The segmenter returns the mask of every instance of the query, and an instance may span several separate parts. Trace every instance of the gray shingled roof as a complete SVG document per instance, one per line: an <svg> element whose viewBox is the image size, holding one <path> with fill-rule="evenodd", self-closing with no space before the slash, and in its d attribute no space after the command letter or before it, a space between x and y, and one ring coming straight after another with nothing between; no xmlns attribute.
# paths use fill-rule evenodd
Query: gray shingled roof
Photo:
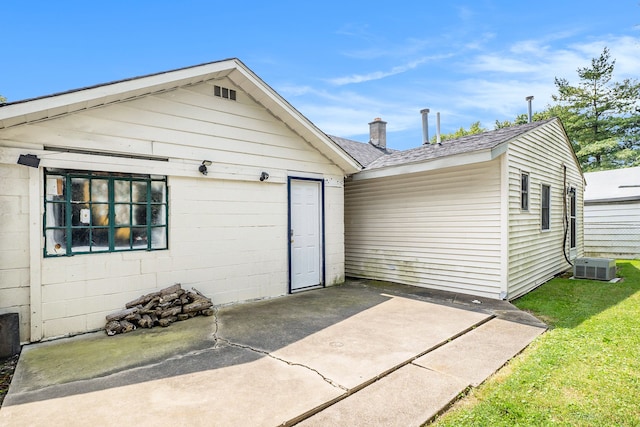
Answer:
<svg viewBox="0 0 640 427"><path fill-rule="evenodd" d="M368 143L363 143L332 136L330 137L368 170L422 162L444 157L494 148L501 144L548 123L554 119L539 121L466 136L442 142L441 145L435 144L424 145L411 149L402 151L388 150L383 151Z"/></svg>
<svg viewBox="0 0 640 427"><path fill-rule="evenodd" d="M444 157L494 148L499 145L515 138L533 129L543 125L554 119L529 123L466 136L436 144L423 145L419 147L394 153L377 159L368 165L367 170L426 161Z"/></svg>
<svg viewBox="0 0 640 427"><path fill-rule="evenodd" d="M335 136L328 135L331 139L363 166L366 167L381 156L388 155L397 151L395 150L383 149L375 146L370 143L364 143Z"/></svg>

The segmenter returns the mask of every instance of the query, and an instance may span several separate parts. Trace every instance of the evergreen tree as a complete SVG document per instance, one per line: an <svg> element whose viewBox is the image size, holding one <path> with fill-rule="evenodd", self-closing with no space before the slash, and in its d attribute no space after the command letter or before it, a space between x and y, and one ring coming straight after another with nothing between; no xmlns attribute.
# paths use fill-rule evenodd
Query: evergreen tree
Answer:
<svg viewBox="0 0 640 427"><path fill-rule="evenodd" d="M592 59L591 66L576 69L581 82L574 86L570 85L567 79L556 77L555 82L558 92L552 99L560 104L554 108L562 120L566 130L584 170L597 170L640 165L640 143L638 133L640 129L640 112L637 105L640 98L640 84L634 79L626 79L620 82L612 82L615 61L610 58L609 50L605 48L599 57Z"/></svg>

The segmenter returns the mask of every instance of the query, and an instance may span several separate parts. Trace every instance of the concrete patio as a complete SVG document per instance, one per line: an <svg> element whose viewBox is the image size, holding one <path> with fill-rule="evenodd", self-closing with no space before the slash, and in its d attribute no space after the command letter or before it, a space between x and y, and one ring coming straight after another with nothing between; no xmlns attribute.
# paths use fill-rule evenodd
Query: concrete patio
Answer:
<svg viewBox="0 0 640 427"><path fill-rule="evenodd" d="M547 329L543 323L506 302L383 282L350 279L343 285L268 300L218 307L214 316L193 318L164 328L157 327L111 337L101 332L24 346L9 392L0 411L0 424L16 426L53 425L67 426L140 424L205 426L350 425L417 426L433 418L468 388L481 383Z"/></svg>

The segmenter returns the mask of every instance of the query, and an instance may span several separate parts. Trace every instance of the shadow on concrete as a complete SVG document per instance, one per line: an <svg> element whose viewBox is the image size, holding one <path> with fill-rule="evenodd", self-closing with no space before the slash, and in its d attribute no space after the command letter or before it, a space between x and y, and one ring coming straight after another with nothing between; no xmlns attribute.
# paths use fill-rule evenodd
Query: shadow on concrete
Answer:
<svg viewBox="0 0 640 427"><path fill-rule="evenodd" d="M376 291L360 286L341 285L272 299L218 307L213 317L199 317L176 323L166 328L139 329L130 333L109 337L103 332L94 333L27 346L23 350L9 393L2 406L7 406L119 387L149 381L252 362L290 344L390 299Z"/></svg>
<svg viewBox="0 0 640 427"><path fill-rule="evenodd" d="M289 345L396 297L409 298L476 312L488 313L512 321L543 327L545 326L532 316L518 310L508 302L480 298L466 295L383 282L350 279L342 285L272 299L218 307L213 317L198 317L174 324L167 328L140 329L131 333L109 337L102 332L28 346L23 351L8 395L3 406L16 405L119 387L253 362Z"/></svg>

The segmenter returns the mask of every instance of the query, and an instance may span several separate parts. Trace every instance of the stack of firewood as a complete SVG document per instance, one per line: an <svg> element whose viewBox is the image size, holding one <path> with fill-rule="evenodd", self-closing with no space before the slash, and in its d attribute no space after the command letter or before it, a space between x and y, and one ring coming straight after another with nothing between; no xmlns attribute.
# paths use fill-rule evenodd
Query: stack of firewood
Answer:
<svg viewBox="0 0 640 427"><path fill-rule="evenodd" d="M184 291L179 283L159 291L144 295L126 304L126 309L105 316L107 321L105 328L107 335L130 332L138 327L149 328L158 325L165 327L176 321L185 320L200 315L210 316L214 313L211 300L195 289Z"/></svg>

